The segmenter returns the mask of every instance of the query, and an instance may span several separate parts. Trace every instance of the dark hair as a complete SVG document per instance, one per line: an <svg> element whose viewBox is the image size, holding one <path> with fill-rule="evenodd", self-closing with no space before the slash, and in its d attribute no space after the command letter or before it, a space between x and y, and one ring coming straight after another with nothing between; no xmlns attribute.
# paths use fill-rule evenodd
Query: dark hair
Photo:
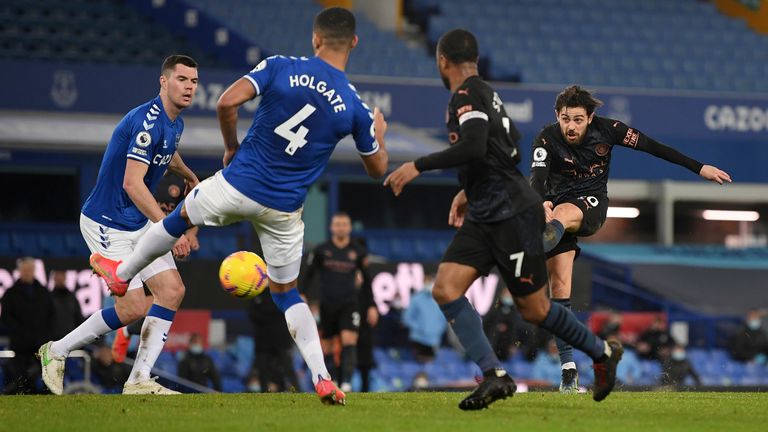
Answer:
<svg viewBox="0 0 768 432"><path fill-rule="evenodd" d="M161 74L164 75L169 71L173 70L177 64L181 64L188 67L197 68L198 64L194 59L186 55L175 54L167 57L164 61L161 67Z"/></svg>
<svg viewBox="0 0 768 432"><path fill-rule="evenodd" d="M333 7L325 9L316 15L313 25L313 31L326 39L327 43L332 46L337 45L347 44L353 40L355 36L356 26L355 18L352 12L344 8L338 7Z"/></svg>
<svg viewBox="0 0 768 432"><path fill-rule="evenodd" d="M444 56L450 63L459 64L468 62L477 63L479 56L479 50L477 41L474 35L469 31L462 29L455 29L445 33L438 42L437 49L439 54Z"/></svg>
<svg viewBox="0 0 768 432"><path fill-rule="evenodd" d="M350 219L351 221L351 217L347 212L343 211L337 211L332 215L332 219L338 217L345 217Z"/></svg>
<svg viewBox="0 0 768 432"><path fill-rule="evenodd" d="M562 108L567 107L575 108L576 107L584 107L588 116L592 114L599 107L603 104L600 100L595 98L589 91L577 85L571 85L561 92L556 98L555 109L558 114Z"/></svg>

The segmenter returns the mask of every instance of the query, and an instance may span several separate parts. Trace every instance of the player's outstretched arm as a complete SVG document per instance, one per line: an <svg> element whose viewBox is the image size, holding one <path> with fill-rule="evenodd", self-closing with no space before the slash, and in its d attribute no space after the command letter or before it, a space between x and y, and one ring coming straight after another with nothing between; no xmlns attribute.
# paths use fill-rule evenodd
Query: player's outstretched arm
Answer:
<svg viewBox="0 0 768 432"><path fill-rule="evenodd" d="M631 128L622 122L614 121L613 126L615 133L615 140L621 145L634 148L670 162L684 167L706 179L721 184L725 182L732 182L730 175L716 167L709 165L705 165L671 147L665 145L651 138L639 131Z"/></svg>
<svg viewBox="0 0 768 432"><path fill-rule="evenodd" d="M224 167L228 165L240 145L237 136L237 112L239 107L256 96L256 91L252 83L244 78L240 78L222 93L217 103L216 109L225 148L223 160Z"/></svg>
<svg viewBox="0 0 768 432"><path fill-rule="evenodd" d="M387 124L381 112L377 106L374 110L374 137L380 149L373 154L366 156L362 156L362 160L367 174L372 178L377 179L383 176L386 172L388 165L388 153L386 149L385 141L384 137L387 129Z"/></svg>

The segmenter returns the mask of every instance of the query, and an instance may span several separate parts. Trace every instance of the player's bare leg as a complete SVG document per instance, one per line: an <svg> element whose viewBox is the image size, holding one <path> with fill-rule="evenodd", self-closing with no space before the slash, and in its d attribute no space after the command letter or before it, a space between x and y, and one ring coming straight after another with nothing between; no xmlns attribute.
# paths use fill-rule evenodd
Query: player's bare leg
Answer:
<svg viewBox="0 0 768 432"><path fill-rule="evenodd" d="M440 307L449 323L461 342L470 358L478 365L483 372L483 380L473 392L459 403L459 408L463 410L476 410L485 408L497 400L512 396L516 390L515 382L504 369L491 347L483 331L481 318L477 312L469 303L464 295L470 286L479 276L478 271L473 267L456 263L444 262L439 266L433 289L433 296Z"/></svg>
<svg viewBox="0 0 768 432"><path fill-rule="evenodd" d="M569 309L571 306L571 294L573 265L576 254L575 249L553 256L547 260L547 267L550 281L551 297L552 301L556 302ZM578 393L578 376L577 367L573 357L573 347L561 339L556 337L556 341L561 362L562 376L559 391L565 394L574 394Z"/></svg>
<svg viewBox="0 0 768 432"><path fill-rule="evenodd" d="M583 217L583 213L581 209L572 203L561 203L552 209L550 200L544 203L547 224L543 235L544 251L548 252L555 248L562 238L565 232L575 233L580 228Z"/></svg>
<svg viewBox="0 0 768 432"><path fill-rule="evenodd" d="M609 395L615 384L617 366L623 354L623 348L618 341L604 341L595 335L580 322L571 311L556 303L550 301L546 294L544 287L527 296L514 296L515 303L525 320L538 325L582 351L594 360L595 384L592 398L596 401L600 401Z"/></svg>
<svg viewBox="0 0 768 432"><path fill-rule="evenodd" d="M284 272L288 274L298 273L298 262L284 267L267 267L270 274L269 284L271 295L276 306L284 313L289 332L296 344L312 375L312 379L319 397L324 404L333 405L346 405L346 395L333 383L325 365L324 358L316 323L308 306L301 298L296 288L297 282L295 278L283 283L277 282L273 279L274 275ZM295 271L291 268L295 266Z"/></svg>

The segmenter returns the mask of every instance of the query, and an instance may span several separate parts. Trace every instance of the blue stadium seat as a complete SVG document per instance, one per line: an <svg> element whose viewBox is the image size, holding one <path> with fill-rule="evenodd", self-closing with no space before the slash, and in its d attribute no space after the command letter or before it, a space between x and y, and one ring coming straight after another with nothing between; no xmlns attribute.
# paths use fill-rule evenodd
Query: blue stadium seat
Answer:
<svg viewBox="0 0 768 432"><path fill-rule="evenodd" d="M166 372L176 375L178 370L178 362L176 357L173 353L166 351L162 351L158 357L157 362L156 360L155 368L159 369ZM178 359L181 360L181 357Z"/></svg>
<svg viewBox="0 0 768 432"><path fill-rule="evenodd" d="M39 244L39 238L37 234L28 232L11 232L11 246L15 256L22 256L26 255L35 257L39 257L43 255L42 249Z"/></svg>
<svg viewBox="0 0 768 432"><path fill-rule="evenodd" d="M768 91L768 82L760 76L714 67L681 72L676 59L711 61L722 66L736 59L754 63L754 56L766 51L767 38L748 29L743 21L724 16L709 2L672 2L654 1L612 2L605 0L584 0L576 2L563 2L559 0L523 1L502 4L488 0L479 0L473 3L446 3L437 14L430 16L427 36L433 44L449 28L461 26L475 32L491 60L490 76L507 75L517 67L524 82L558 84L575 81L596 85L691 89L715 89L727 91ZM578 35L574 40L587 41L586 48L579 47L578 51L585 63L575 69L570 66L568 74L547 71L546 69L559 69L571 53L576 52L569 42L552 36L561 31L559 22L580 22L570 30ZM535 70L536 62L515 60L512 54L523 48L561 61L542 70ZM640 61L639 65L626 65L623 71L611 71L601 62L607 52L614 53L612 57ZM632 39L622 37L626 28L632 28ZM508 34L507 38L498 38L497 34ZM737 69L735 64L727 69Z"/></svg>

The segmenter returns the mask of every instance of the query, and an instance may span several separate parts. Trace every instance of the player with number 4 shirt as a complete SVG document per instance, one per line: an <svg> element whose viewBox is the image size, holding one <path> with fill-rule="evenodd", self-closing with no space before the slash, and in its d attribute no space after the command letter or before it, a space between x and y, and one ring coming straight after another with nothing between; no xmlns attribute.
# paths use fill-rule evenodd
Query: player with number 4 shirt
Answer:
<svg viewBox="0 0 768 432"><path fill-rule="evenodd" d="M265 59L250 72L230 86L218 100L217 113L224 141L224 169L199 184L172 213L149 230L125 262L115 262L96 256L91 260L110 287L123 284L148 262L167 251L179 236L192 226L222 226L245 220L252 222L260 241L267 266L270 292L276 306L284 313L289 330L311 372L317 393L325 404L345 404L346 396L331 380L325 364L314 317L296 289L302 254L304 226L301 216L307 190L322 173L337 143L347 135L352 135L366 171L373 178L381 177L386 171L388 159L384 141L386 122L378 110L371 112L344 73L352 49L358 44L354 15L346 9L334 7L321 11L314 20L312 42L315 56L311 58L275 56ZM237 114L239 106L260 95L261 101L246 137L240 142L237 136Z"/></svg>

